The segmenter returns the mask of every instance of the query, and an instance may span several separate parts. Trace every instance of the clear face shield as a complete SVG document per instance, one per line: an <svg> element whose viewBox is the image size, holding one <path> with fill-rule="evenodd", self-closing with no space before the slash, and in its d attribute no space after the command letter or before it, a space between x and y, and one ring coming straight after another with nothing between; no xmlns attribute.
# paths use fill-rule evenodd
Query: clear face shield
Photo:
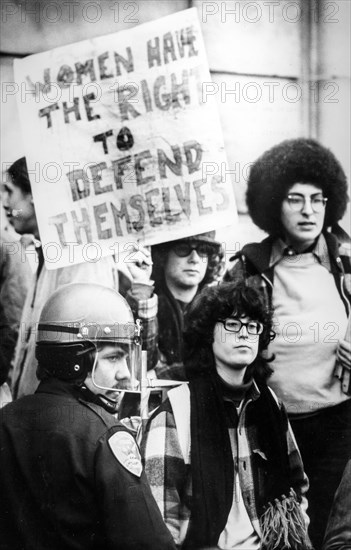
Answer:
<svg viewBox="0 0 351 550"><path fill-rule="evenodd" d="M123 391L130 392L138 391L140 387L140 381L138 363L137 359L138 353L138 347L134 344L121 344L120 343L97 345L96 348L94 361L91 373L91 377L93 385L104 393L110 393Z"/></svg>
<svg viewBox="0 0 351 550"><path fill-rule="evenodd" d="M85 381L85 385L94 393L104 397L114 403L119 404L124 394L140 394L141 390L141 355L140 320L135 323L128 323L125 325L104 326L102 330L103 334L102 337L100 327L94 338L91 338L91 334L85 336L94 343L95 350L90 352L90 357L93 362L91 369ZM89 326L89 332L91 333L91 326Z"/></svg>

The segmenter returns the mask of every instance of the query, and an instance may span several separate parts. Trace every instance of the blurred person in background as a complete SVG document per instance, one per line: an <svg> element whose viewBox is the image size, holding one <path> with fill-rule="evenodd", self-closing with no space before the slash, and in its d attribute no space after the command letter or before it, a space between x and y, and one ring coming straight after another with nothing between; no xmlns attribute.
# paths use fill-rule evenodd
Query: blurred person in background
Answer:
<svg viewBox="0 0 351 550"><path fill-rule="evenodd" d="M9 167L7 180L4 185L3 196L3 203L9 220L18 234L32 234L35 240L37 256L37 270L31 281L23 310L12 369L10 370L11 386L13 397L17 398L34 392L38 385L38 380L36 375L37 363L35 356L35 339L40 312L45 302L54 291L61 286L73 282L98 282L118 291L119 284L118 266L112 256L107 256L96 262L86 262L61 268L48 270L45 265L43 252L40 241L40 236L25 156L16 161ZM137 246L136 252L129 263L125 264L132 280L138 286L131 288L130 294L133 295L135 308L140 301L141 309L138 316L147 325L145 331L146 339L150 338L152 347L155 339L157 298L153 293L153 287L150 282L151 264L151 255L143 246Z"/></svg>
<svg viewBox="0 0 351 550"><path fill-rule="evenodd" d="M0 262L0 407L7 402L11 400L11 395L9 387L7 383L10 366L16 344L20 321L25 300L32 275L32 271L27 259L23 245L16 234L10 226L5 226L1 225Z"/></svg>
<svg viewBox="0 0 351 550"><path fill-rule="evenodd" d="M335 496L327 527L323 546L323 550L349 550L351 547L351 458L347 464Z"/></svg>

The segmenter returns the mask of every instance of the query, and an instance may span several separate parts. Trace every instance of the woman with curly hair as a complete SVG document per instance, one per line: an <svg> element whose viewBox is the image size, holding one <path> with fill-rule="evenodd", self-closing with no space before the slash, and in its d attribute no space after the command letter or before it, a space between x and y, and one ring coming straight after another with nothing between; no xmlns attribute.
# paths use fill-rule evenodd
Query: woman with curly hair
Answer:
<svg viewBox="0 0 351 550"><path fill-rule="evenodd" d="M169 391L167 400L157 409L147 424L141 447L150 486L165 521L178 547L184 549L200 549L209 548L257 550L287 549L304 550L310 547L307 531L308 521L305 495L308 485L301 459L284 408L264 381L271 370L263 353L274 336L272 329L272 313L265 305L259 292L243 284L228 283L204 288L190 307L185 334L185 363L189 382Z"/></svg>
<svg viewBox="0 0 351 550"><path fill-rule="evenodd" d="M269 345L269 352L276 357L271 365L273 372L268 383L286 406L311 485L309 496L311 525L310 534L316 548L320 549L331 504L343 470L351 452L351 396L344 392L340 380L334 375L336 361L346 370L351 369L351 344L344 339L350 310L351 282L350 246L339 242L331 230L344 215L348 199L346 176L340 164L331 152L313 139L295 139L283 142L264 153L252 166L248 180L247 201L249 212L255 224L270 235L260 243L247 244L234 258L236 263L225 276L225 280L244 279L248 285L261 289L268 304L274 308L276 339Z"/></svg>
<svg viewBox="0 0 351 550"><path fill-rule="evenodd" d="M223 253L220 243L215 240L215 232L211 231L178 240L164 243L152 247L153 270L152 278L155 282L155 292L158 296L158 345L161 359L155 369L157 377L182 380L185 376L183 364L183 340L184 320L186 313L196 294L205 286L219 279L223 265Z"/></svg>

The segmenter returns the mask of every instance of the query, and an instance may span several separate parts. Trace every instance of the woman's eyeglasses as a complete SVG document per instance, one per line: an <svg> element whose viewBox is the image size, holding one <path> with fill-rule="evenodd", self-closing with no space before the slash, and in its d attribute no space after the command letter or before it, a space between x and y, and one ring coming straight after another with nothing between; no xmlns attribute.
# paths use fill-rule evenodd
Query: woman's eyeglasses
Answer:
<svg viewBox="0 0 351 550"><path fill-rule="evenodd" d="M202 258L208 258L214 251L214 247L206 243L202 243L180 242L172 246L172 249L178 257L184 257L189 256L194 249L198 255Z"/></svg>
<svg viewBox="0 0 351 550"><path fill-rule="evenodd" d="M314 213L318 213L323 211L326 205L328 199L324 197L320 194L313 195L310 197L306 197L303 195L292 193L287 195L286 199L292 211L299 212L304 208L307 201L309 201L312 209Z"/></svg>
<svg viewBox="0 0 351 550"><path fill-rule="evenodd" d="M260 335L263 331L263 326L261 322L255 321L242 322L240 319L230 318L225 319L218 319L218 322L223 323L224 327L228 332L239 333L244 325L246 329L248 334L253 335Z"/></svg>

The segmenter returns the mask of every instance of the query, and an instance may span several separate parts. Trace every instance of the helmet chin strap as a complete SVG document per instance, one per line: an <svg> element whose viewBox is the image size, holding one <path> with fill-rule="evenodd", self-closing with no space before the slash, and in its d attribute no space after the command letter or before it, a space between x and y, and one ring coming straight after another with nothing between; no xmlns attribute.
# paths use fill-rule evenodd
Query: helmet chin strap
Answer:
<svg viewBox="0 0 351 550"><path fill-rule="evenodd" d="M104 409L111 414L117 414L119 408L120 400L114 400L109 398L102 393L96 393L95 396L99 401ZM94 386L98 389L106 389L100 386L96 383L94 379L94 375L97 365L98 355L98 351L96 345L95 347L96 351L93 365L91 373L91 379ZM84 384L84 388L89 390L86 386ZM110 390L113 388L105 388Z"/></svg>
<svg viewBox="0 0 351 550"><path fill-rule="evenodd" d="M120 401L116 401L111 399L107 397L103 394L96 394L96 396L99 400L104 409L108 411L109 413L113 414L117 414L119 409Z"/></svg>

